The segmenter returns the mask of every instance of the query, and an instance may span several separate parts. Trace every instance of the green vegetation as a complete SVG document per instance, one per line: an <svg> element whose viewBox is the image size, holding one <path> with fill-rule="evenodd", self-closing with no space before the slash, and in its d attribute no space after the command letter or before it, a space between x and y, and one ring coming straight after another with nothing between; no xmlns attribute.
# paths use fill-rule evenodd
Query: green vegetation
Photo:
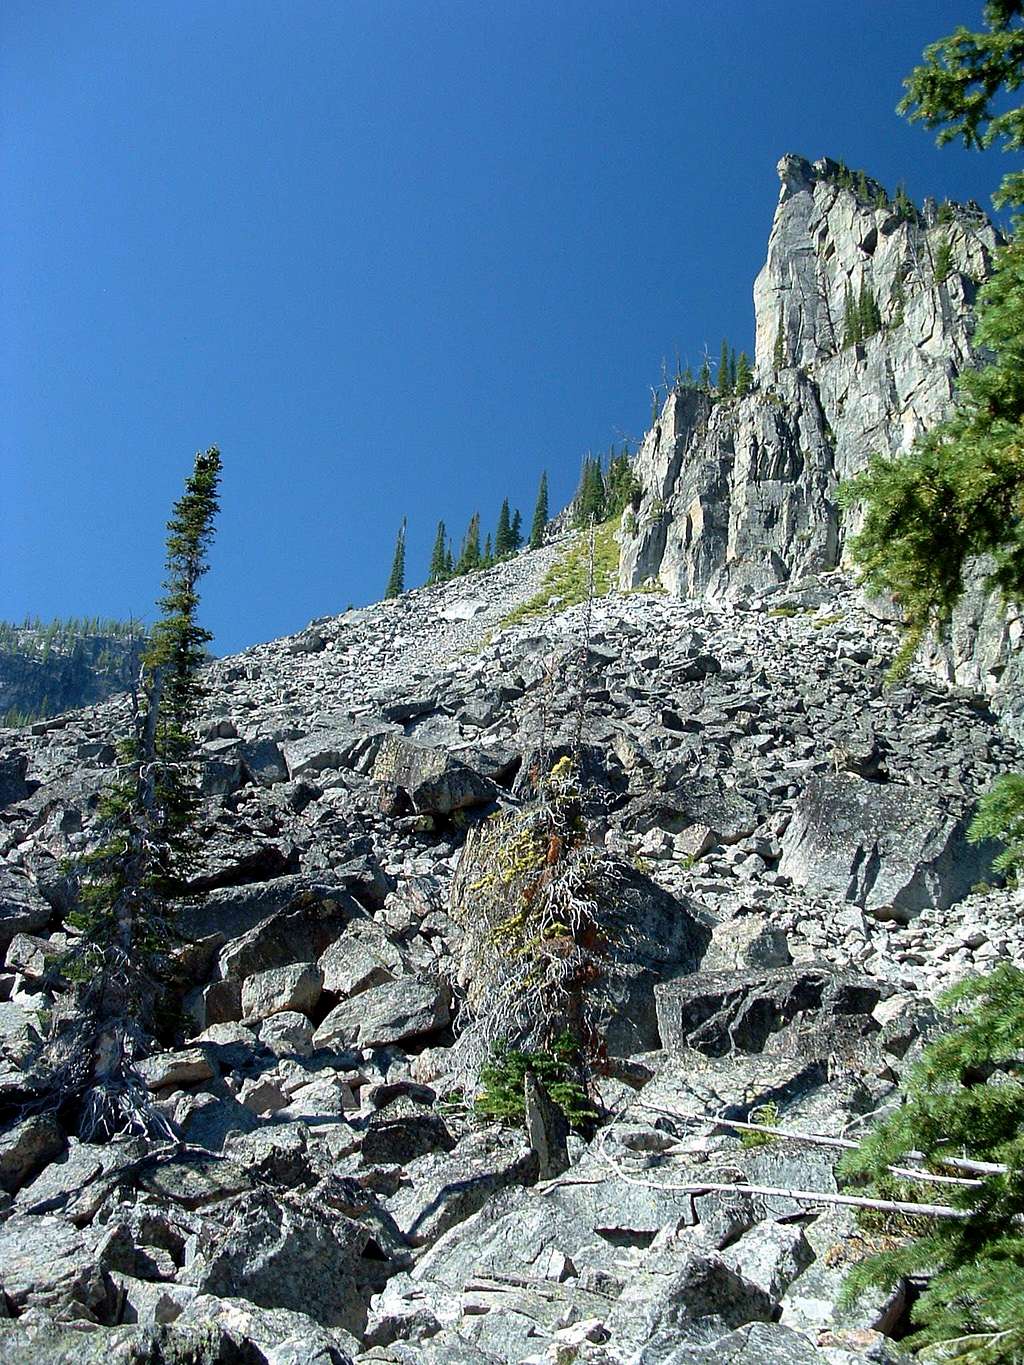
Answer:
<svg viewBox="0 0 1024 1365"><path fill-rule="evenodd" d="M72 1090L80 1100L79 1132L87 1140L161 1128L162 1122L149 1103L146 1088L132 1062L147 1046L160 1000L173 933L170 900L180 890L191 861L195 812L199 798L195 769L193 728L202 691L198 675L211 634L197 623L198 583L207 570L207 552L213 537L221 463L216 447L196 455L193 472L168 524L165 595L144 659L141 689L133 694L132 730L123 742L118 777L104 795L100 812L105 835L102 844L76 864L76 905L66 918L82 934L61 963L67 975L81 983L81 1054L50 1077L54 1090Z"/></svg>
<svg viewBox="0 0 1024 1365"><path fill-rule="evenodd" d="M20 625L0 620L0 653L16 653L25 657L46 659L52 653L61 654L69 652L84 638L97 638L129 641L145 637L145 625L134 617L126 621L98 617L77 617L57 618L45 623L40 618L27 616Z"/></svg>
<svg viewBox="0 0 1024 1365"><path fill-rule="evenodd" d="M916 1353L930 1349L929 1359L985 1365L1018 1365L1024 1354L1024 1160L1024 972L1003 963L984 979L962 983L943 998L942 1007L953 1014L952 1027L927 1048L905 1084L902 1106L840 1163L845 1179L880 1194L893 1188L889 1165L907 1166L921 1152L926 1169L942 1172L949 1157L997 1163L1000 1168L978 1183L945 1187L944 1199L969 1215L965 1220L916 1218L902 1223L902 1237L856 1266L848 1279L844 1297L851 1299L870 1286L892 1287L904 1276L925 1274L932 1277L910 1312L916 1330L905 1344Z"/></svg>
<svg viewBox="0 0 1024 1365"><path fill-rule="evenodd" d="M588 537L582 534L547 572L537 593L502 619L502 626L516 625L530 618L547 614L551 609L551 598L557 599L557 609L562 610L587 600L590 580L590 563ZM614 589L617 579L619 560L619 548L616 540L619 518L612 518L594 527L594 596L603 596Z"/></svg>
<svg viewBox="0 0 1024 1365"><path fill-rule="evenodd" d="M543 545L545 532L548 520L548 484L546 470L541 475L535 507L533 515L529 545L531 549L537 549Z"/></svg>
<svg viewBox="0 0 1024 1365"><path fill-rule="evenodd" d="M938 243L935 252L933 267L934 280L937 285L943 283L953 271L953 252L952 245L947 237L942 237Z"/></svg>
<svg viewBox="0 0 1024 1365"><path fill-rule="evenodd" d="M452 555L444 521L439 521L432 551L427 580L427 585L432 586L442 583L452 576L453 570Z"/></svg>
<svg viewBox="0 0 1024 1365"><path fill-rule="evenodd" d="M474 1109L480 1116L497 1120L510 1126L520 1125L525 1120L524 1083L527 1071L532 1071L573 1129L584 1132L591 1131L598 1116L583 1083L583 1069L580 1048L570 1033L566 1030L554 1040L549 1049L525 1052L500 1043L493 1046L489 1059L480 1072L480 1091L474 1102Z"/></svg>
<svg viewBox="0 0 1024 1365"><path fill-rule="evenodd" d="M1005 845L1004 850L994 859L993 868L998 872L1018 876L1024 861L1024 774L1010 773L998 777L980 800L968 833L969 840L975 844L993 839Z"/></svg>
<svg viewBox="0 0 1024 1365"><path fill-rule="evenodd" d="M749 1122L769 1127L774 1127L778 1126L780 1118L779 1106L772 1100L750 1111ZM746 1149L750 1149L774 1144L778 1141L777 1137L769 1133L751 1132L743 1132L740 1138L740 1146Z"/></svg>
<svg viewBox="0 0 1024 1365"><path fill-rule="evenodd" d="M403 594L405 590L405 561L406 521L404 517L398 532L391 569L385 593L385 600L394 599Z"/></svg>
<svg viewBox="0 0 1024 1365"><path fill-rule="evenodd" d="M844 295L843 348L861 342L880 331L882 324L881 316L874 291L863 281L859 293L855 295L851 282L847 282Z"/></svg>

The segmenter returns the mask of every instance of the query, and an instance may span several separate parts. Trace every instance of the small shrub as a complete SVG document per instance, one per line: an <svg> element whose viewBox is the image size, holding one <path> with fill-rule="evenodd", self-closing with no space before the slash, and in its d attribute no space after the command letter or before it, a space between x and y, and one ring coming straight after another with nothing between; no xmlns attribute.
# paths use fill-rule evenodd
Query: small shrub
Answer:
<svg viewBox="0 0 1024 1365"><path fill-rule="evenodd" d="M748 1122L774 1127L778 1125L780 1116L778 1105L773 1100L753 1109L749 1116ZM771 1134L755 1132L743 1132L739 1141L742 1148L749 1149L770 1145L778 1141L778 1138Z"/></svg>
<svg viewBox="0 0 1024 1365"><path fill-rule="evenodd" d="M482 1117L494 1119L510 1126L520 1125L525 1119L524 1080L528 1070L533 1072L573 1129L586 1132L591 1129L598 1116L582 1082L582 1060L580 1050L573 1036L566 1031L553 1041L550 1048L529 1052L498 1044L492 1048L489 1061L481 1068L480 1080L481 1089L474 1102L474 1109Z"/></svg>
<svg viewBox="0 0 1024 1365"><path fill-rule="evenodd" d="M771 618L791 618L796 616L800 613L798 608L794 606L781 606L771 610L766 614Z"/></svg>

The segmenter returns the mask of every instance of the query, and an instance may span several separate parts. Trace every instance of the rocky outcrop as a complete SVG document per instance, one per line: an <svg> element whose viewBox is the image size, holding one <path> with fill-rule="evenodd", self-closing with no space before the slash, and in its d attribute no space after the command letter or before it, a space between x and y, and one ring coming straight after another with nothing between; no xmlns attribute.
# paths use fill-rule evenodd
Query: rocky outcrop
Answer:
<svg viewBox="0 0 1024 1365"><path fill-rule="evenodd" d="M879 187L869 180L866 195L840 185L837 163L788 155L778 165L782 185L764 266L755 281L756 381L748 396L721 400L693 389L675 389L645 438L634 466L642 492L624 522L620 577L624 588L655 580L675 594L722 601L839 565L847 536L857 525L856 511L840 516L836 494L840 482L862 469L873 452L899 453L949 412L957 374L977 361L971 343L976 288L989 274L1000 236L976 205L951 205L940 219L933 203L908 214L876 201ZM1017 728L1024 724L1024 689L1013 651L1022 630L1018 618L983 588L981 567L957 615L948 642L931 650L930 663L953 683L986 689ZM849 299L857 300L868 290L878 305L882 327L862 341L846 343L845 316ZM939 280L935 260L945 246L952 252L952 268Z"/></svg>

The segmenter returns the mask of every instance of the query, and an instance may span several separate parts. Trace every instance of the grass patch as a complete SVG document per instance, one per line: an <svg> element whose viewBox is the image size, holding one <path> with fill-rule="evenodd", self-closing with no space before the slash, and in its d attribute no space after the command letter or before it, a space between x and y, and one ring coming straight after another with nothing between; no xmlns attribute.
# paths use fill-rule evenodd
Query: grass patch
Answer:
<svg viewBox="0 0 1024 1365"><path fill-rule="evenodd" d="M771 618L791 618L800 614L800 609L794 606L781 606L767 611L767 616Z"/></svg>
<svg viewBox="0 0 1024 1365"><path fill-rule="evenodd" d="M516 625L532 617L547 614L551 597L558 597L557 610L563 610L587 600L589 580L589 536L584 532L564 555L548 570L537 593L505 616L500 624L504 627ZM619 547L615 538L620 518L615 517L598 525L595 530L594 592L597 597L606 595L616 586L619 564Z"/></svg>
<svg viewBox="0 0 1024 1365"><path fill-rule="evenodd" d="M749 1122L770 1127L778 1127L780 1114L778 1105L772 1100L750 1111ZM773 1144L779 1140L775 1135L757 1132L744 1132L740 1139L740 1146L746 1149L756 1148Z"/></svg>
<svg viewBox="0 0 1024 1365"><path fill-rule="evenodd" d="M833 614L814 619L811 623L814 628L819 629L840 623L843 619L842 614Z"/></svg>

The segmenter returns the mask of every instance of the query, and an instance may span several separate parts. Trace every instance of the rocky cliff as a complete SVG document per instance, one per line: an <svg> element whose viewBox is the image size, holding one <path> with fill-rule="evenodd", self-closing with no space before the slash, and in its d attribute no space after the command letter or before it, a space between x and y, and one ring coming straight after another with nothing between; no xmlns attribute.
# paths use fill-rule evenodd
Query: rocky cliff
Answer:
<svg viewBox="0 0 1024 1365"><path fill-rule="evenodd" d="M722 400L690 388L671 392L635 461L642 492L634 517L627 519L621 566L623 588L656 579L671 593L724 601L837 566L856 516L841 518L836 498L838 484L864 467L871 452L898 453L948 413L958 372L977 361L971 346L973 303L1001 238L976 205L925 204L922 211L889 205L870 179L859 190L842 186L838 163L789 155L778 164L781 188L764 266L755 281L756 382L747 397ZM982 590L979 575L947 641L932 648L929 661L951 681L987 690L1019 732L1024 700L1014 656L1021 625ZM882 326L861 341L849 340L846 324L849 303L867 291L876 303Z"/></svg>
<svg viewBox="0 0 1024 1365"><path fill-rule="evenodd" d="M837 1194L834 1139L855 1137L899 1098L898 1084L937 1025L933 999L944 985L1002 959L1024 963L1021 892L988 886L991 850L969 844L964 829L979 791L1024 758L979 689L951 686L919 666L898 689L881 685L899 641L895 626L867 608L842 566L834 483L862 450L942 411L956 368L969 358L968 281L952 279L956 309L924 279L905 278L905 321L849 352L827 350L827 310L812 287L820 268L835 306L850 237L785 267L782 237L818 242L827 217L864 228L877 291L932 228L869 210L804 163L788 162L760 315L784 319L792 364L770 374L776 339L760 344L757 391L732 403L673 394L642 452L641 528L623 546L624 590L571 606L553 591L550 570L579 548L571 533L481 573L338 616L208 666L200 736L202 791L198 851L169 956L176 1012L137 1069L174 1142L148 1149L138 1136L84 1145L68 1112L43 1105L36 1074L47 1036L76 1000L52 963L75 940L64 860L92 849L128 708L120 698L0 736L0 1278L0 1361L145 1365L503 1365L653 1365L762 1359L789 1365L890 1362L908 1310L903 1289L841 1309L837 1292L866 1235ZM529 816L536 772L574 754L581 840L618 920L591 939L584 989L603 1007L588 1087L597 1122L571 1133L534 1076L523 1082L523 1123L488 1122L474 1107L465 1048L501 968L502 935L480 934L484 882L473 852L489 832ZM964 218L959 248L982 268L995 236ZM743 1142L736 1124L771 1119L797 1138ZM653 573L674 592L627 590ZM874 425L858 446L854 409ZM929 350L926 317L948 340Z"/></svg>
<svg viewBox="0 0 1024 1365"><path fill-rule="evenodd" d="M141 626L70 621L16 627L0 622L0 721L12 724L38 720L95 703L129 687L136 672L143 639Z"/></svg>

